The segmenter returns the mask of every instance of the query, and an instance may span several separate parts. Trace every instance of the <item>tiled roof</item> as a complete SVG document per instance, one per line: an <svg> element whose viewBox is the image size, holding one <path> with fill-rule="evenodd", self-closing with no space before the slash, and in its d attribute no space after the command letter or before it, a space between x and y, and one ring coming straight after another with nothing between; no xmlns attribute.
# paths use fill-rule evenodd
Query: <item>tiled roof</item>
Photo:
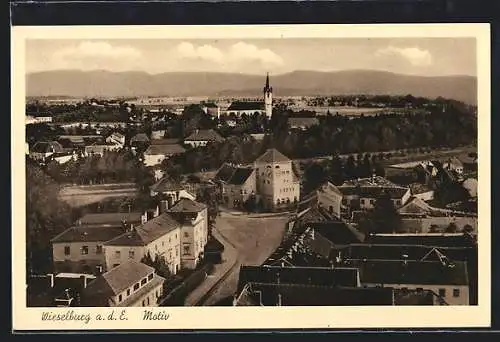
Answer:
<svg viewBox="0 0 500 342"><path fill-rule="evenodd" d="M177 139L152 139L150 143L152 144L150 145L172 145L179 144L181 140Z"/></svg>
<svg viewBox="0 0 500 342"><path fill-rule="evenodd" d="M162 178L158 182L151 186L151 190L155 192L161 193L173 191L179 191L183 189L183 187L177 182L175 182L170 179L166 177Z"/></svg>
<svg viewBox="0 0 500 342"><path fill-rule="evenodd" d="M256 283L277 284L298 284L307 285L330 286L349 286L353 287L358 286L358 270L354 268L301 267L258 266L241 266L239 274L238 291L239 293L247 283Z"/></svg>
<svg viewBox="0 0 500 342"><path fill-rule="evenodd" d="M31 149L32 152L43 153L50 153L63 152L63 148L60 143L56 141L53 141L45 142L42 141L40 142L35 143Z"/></svg>
<svg viewBox="0 0 500 342"><path fill-rule="evenodd" d="M342 287L316 286L297 284L272 284L252 283L242 294L238 299L237 306L259 306L262 299L262 306L277 306L280 300L282 306L352 306L375 305L393 305L393 288L362 288Z"/></svg>
<svg viewBox="0 0 500 342"><path fill-rule="evenodd" d="M400 187L394 187L372 186L355 186L349 185L345 186L343 185L338 187L344 196L356 195L363 198L377 198L383 195L384 193L389 195L393 199L401 199L408 190L408 188Z"/></svg>
<svg viewBox="0 0 500 342"><path fill-rule="evenodd" d="M475 242L471 240L468 235L459 233L454 234L438 233L430 233L426 234L385 234L367 235L365 241L367 243L373 244L412 245L439 247L471 247L475 245Z"/></svg>
<svg viewBox="0 0 500 342"><path fill-rule="evenodd" d="M468 278L466 262L456 261L452 265L444 265L438 261L414 261L388 260L350 260L347 265L351 267L359 267L361 283L376 284L384 284L388 285L392 284L425 285L468 285L469 280Z"/></svg>
<svg viewBox="0 0 500 342"><path fill-rule="evenodd" d="M285 162L290 161L290 159L274 148L272 148L267 150L264 154L257 158L256 161L258 163L266 163L281 162Z"/></svg>
<svg viewBox="0 0 500 342"><path fill-rule="evenodd" d="M105 242L110 240L118 236L124 232L124 228L120 225L84 225L78 226L71 227L66 230L55 237L51 240L53 243L72 242Z"/></svg>
<svg viewBox="0 0 500 342"><path fill-rule="evenodd" d="M128 223L140 223L141 221L142 213L138 212L132 212L128 213L90 213L85 215L76 221L79 224L86 225L111 224L120 224L124 221Z"/></svg>
<svg viewBox="0 0 500 342"><path fill-rule="evenodd" d="M220 142L224 140L217 132L212 129L208 129L210 130L197 130L184 139L184 141L203 141L216 142Z"/></svg>
<svg viewBox="0 0 500 342"><path fill-rule="evenodd" d="M154 268L137 261L130 260L117 266L102 275L90 283L84 291L86 297L96 296L97 297L106 297L108 298L117 295L149 275L154 272Z"/></svg>
<svg viewBox="0 0 500 342"><path fill-rule="evenodd" d="M205 204L198 202L186 198L182 198L174 204L169 210L169 212L177 213L197 213L207 208Z"/></svg>
<svg viewBox="0 0 500 342"><path fill-rule="evenodd" d="M319 234L328 240L334 245L347 245L353 243L358 243L363 241L364 237L361 233L357 232L354 228L350 227L345 223L341 221L328 221L326 222L321 222L309 223L307 227L311 227L314 231L314 234Z"/></svg>
<svg viewBox="0 0 500 342"><path fill-rule="evenodd" d="M257 110L255 111L264 110L265 106L264 102L260 101L251 102L239 101L233 101L227 110L230 111L232 110L236 111L241 110Z"/></svg>
<svg viewBox="0 0 500 342"><path fill-rule="evenodd" d="M138 133L138 134L131 138L130 143L137 142L149 142L150 140L146 134L144 133Z"/></svg>
<svg viewBox="0 0 500 342"><path fill-rule="evenodd" d="M181 154L185 152L186 150L185 148L178 144L156 145L151 144L144 153L146 155L172 155Z"/></svg>
<svg viewBox="0 0 500 342"><path fill-rule="evenodd" d="M224 163L216 174L215 179L222 181L226 183L236 185L240 185L244 184L254 171L253 168L232 166L226 163Z"/></svg>
<svg viewBox="0 0 500 342"><path fill-rule="evenodd" d="M180 228L180 224L167 213L164 213L131 230L107 242L106 245L125 246L144 246L155 240L176 229Z"/></svg>

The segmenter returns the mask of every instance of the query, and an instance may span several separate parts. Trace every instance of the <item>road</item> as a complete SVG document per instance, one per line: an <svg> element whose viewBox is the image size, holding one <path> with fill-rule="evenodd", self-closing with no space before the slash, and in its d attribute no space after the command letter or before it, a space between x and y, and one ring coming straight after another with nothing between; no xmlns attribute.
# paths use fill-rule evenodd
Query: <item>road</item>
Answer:
<svg viewBox="0 0 500 342"><path fill-rule="evenodd" d="M261 265L274 250L280 245L285 229L285 225L288 221L288 214L271 217L260 217L244 215L233 215L224 211L217 220L216 229L221 235L234 246L237 252L237 258L235 267L231 268L220 283L210 291L209 295L203 302L203 306L213 306L221 300L231 296L235 293L237 286L239 274L239 269L241 265Z"/></svg>

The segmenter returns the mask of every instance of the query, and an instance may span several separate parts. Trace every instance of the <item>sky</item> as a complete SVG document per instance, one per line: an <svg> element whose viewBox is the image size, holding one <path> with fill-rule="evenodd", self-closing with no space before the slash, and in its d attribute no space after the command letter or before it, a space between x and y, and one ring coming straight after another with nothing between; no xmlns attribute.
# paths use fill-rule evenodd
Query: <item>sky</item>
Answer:
<svg viewBox="0 0 500 342"><path fill-rule="evenodd" d="M165 40L156 39L72 40L55 39L47 40L27 40L26 45L26 71L31 72L66 69L122 71L143 71L153 74L166 72L193 71L234 72L249 74L261 74L265 72L272 74L280 74L297 70L330 71L361 69L381 70L405 74L428 76L459 75L467 75L476 76L476 43L474 38L336 38L266 39L177 40L173 39Z"/></svg>

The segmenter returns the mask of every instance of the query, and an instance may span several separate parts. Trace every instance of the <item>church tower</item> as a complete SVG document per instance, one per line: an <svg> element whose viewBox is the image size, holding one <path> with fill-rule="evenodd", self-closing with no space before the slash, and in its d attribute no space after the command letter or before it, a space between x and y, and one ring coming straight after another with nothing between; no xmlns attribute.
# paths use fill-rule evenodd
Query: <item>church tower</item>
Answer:
<svg viewBox="0 0 500 342"><path fill-rule="evenodd" d="M269 77L268 73L266 77L266 82L265 86L263 90L264 96L265 112L267 118L271 118L273 105L272 104L272 87L270 87Z"/></svg>

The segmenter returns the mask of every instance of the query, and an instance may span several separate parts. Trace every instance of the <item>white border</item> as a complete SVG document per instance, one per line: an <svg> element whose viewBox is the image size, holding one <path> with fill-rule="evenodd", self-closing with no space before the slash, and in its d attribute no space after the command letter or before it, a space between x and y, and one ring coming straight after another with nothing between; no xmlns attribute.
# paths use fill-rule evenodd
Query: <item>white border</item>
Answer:
<svg viewBox="0 0 500 342"><path fill-rule="evenodd" d="M311 328L401 328L488 327L490 323L490 247L490 100L490 24L368 24L364 25L253 25L231 26L70 26L48 27L12 27L11 34L12 67L11 71L12 87L12 144L13 256L12 260L13 278L13 330L148 329L246 329ZM65 322L41 322L41 313L48 310L40 308L26 308L25 261L25 172L24 145L25 131L24 117L25 95L25 39L218 39L283 38L331 38L335 37L384 38L413 37L475 37L477 42L478 111L479 123L478 145L479 155L479 304L475 306L458 307L444 306L422 307L212 307L174 307L156 308L155 311L166 311L171 317L166 321L145 321L141 319L144 308L126 308L127 321L93 321L88 324L73 321ZM108 314L112 309L107 308L73 308L75 312ZM51 308L50 311L65 313L68 309Z"/></svg>

